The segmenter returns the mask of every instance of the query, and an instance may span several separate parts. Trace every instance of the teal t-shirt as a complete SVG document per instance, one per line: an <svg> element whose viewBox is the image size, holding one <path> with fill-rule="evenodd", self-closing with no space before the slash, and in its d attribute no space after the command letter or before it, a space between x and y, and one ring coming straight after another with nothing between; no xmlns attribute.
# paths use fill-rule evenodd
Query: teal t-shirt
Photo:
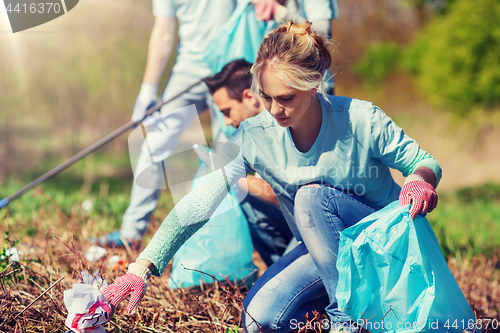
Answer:
<svg viewBox="0 0 500 333"><path fill-rule="evenodd" d="M289 13L299 16L311 22L319 20L327 20L334 19L338 18L338 4L337 0L293 0L287 2L286 7Z"/></svg>
<svg viewBox="0 0 500 333"><path fill-rule="evenodd" d="M295 147L289 128L282 128L266 110L256 117L245 120L229 140L241 147L246 172L256 172L272 186L285 216L296 236L295 223L293 216L295 195L301 186L312 183L323 183L344 191L364 197L377 206L382 207L399 198L400 188L392 178L389 168L399 169L405 177L421 165L429 166L435 172L438 182L441 174L439 165L430 155L420 149L416 141L407 136L383 111L369 102L346 97L329 96L329 103L319 93L322 109L322 125L316 141L307 153L301 152Z"/></svg>

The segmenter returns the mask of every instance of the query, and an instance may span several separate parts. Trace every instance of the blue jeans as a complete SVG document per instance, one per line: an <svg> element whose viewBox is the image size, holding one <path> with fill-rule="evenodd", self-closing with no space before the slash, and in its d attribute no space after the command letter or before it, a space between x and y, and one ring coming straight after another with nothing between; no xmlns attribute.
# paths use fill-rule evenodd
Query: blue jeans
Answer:
<svg viewBox="0 0 500 333"><path fill-rule="evenodd" d="M350 318L338 310L335 294L338 278L336 265L339 243L339 232L355 224L379 208L363 198L347 194L329 186L316 184L301 187L295 196L295 218L302 241L296 248L281 258L262 275L251 288L244 301L243 326L247 332L259 332L258 324L263 332L295 332L304 321L304 314L309 313L309 318L313 318L311 312L325 310L330 319L330 323L323 323L322 330L333 325L349 324Z"/></svg>

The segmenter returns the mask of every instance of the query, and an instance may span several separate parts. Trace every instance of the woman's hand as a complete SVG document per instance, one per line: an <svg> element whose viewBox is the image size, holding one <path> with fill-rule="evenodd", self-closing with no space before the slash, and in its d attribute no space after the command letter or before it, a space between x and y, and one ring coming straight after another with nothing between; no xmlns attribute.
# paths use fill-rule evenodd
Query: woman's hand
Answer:
<svg viewBox="0 0 500 333"><path fill-rule="evenodd" d="M438 198L437 194L433 186L425 180L422 176L415 174L411 174L406 179L401 191L399 198L401 205L411 204L410 215L414 220L418 214L422 214L430 212L437 206Z"/></svg>
<svg viewBox="0 0 500 333"><path fill-rule="evenodd" d="M276 7L280 5L277 0L252 0L250 4L254 4L255 8L255 14L257 19L260 20L267 22L273 18L276 10Z"/></svg>
<svg viewBox="0 0 500 333"><path fill-rule="evenodd" d="M149 268L136 262L129 265L127 274L116 279L114 283L104 288L101 292L106 298L112 306L114 311L120 302L129 294L131 294L131 298L127 306L126 311L127 314L132 314L135 310L143 297L146 291L148 283L148 280L151 276L151 272Z"/></svg>

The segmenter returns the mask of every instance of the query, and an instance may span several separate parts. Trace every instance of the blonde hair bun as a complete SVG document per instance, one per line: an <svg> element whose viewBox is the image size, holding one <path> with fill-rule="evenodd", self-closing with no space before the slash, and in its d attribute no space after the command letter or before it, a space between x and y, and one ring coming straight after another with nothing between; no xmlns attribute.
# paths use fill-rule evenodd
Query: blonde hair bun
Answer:
<svg viewBox="0 0 500 333"><path fill-rule="evenodd" d="M293 24L290 20L287 25L288 26L282 26L282 28L286 28L286 32L289 32L298 35L308 35L312 33L312 29L311 28L312 24L309 22L298 24Z"/></svg>
<svg viewBox="0 0 500 333"><path fill-rule="evenodd" d="M253 75L252 86L252 90L258 91L258 82L256 75L260 70L266 68L269 63L276 78L282 83L293 88L304 91L308 91L313 89L324 88L323 75L326 69L330 67L331 61L331 54L329 48L329 41L324 37L318 34L313 30L311 22L297 23L287 22L269 33L264 39L259 48L256 60L251 70Z"/></svg>

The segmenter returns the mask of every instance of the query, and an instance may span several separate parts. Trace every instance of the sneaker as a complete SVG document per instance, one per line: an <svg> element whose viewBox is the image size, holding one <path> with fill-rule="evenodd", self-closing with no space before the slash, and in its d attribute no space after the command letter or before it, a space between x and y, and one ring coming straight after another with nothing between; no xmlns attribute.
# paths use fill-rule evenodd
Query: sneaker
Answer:
<svg viewBox="0 0 500 333"><path fill-rule="evenodd" d="M91 242L95 243L100 246L104 247L121 248L119 247L124 248L125 246L122 239L119 231L115 231L106 235L97 238L93 238L92 237Z"/></svg>

